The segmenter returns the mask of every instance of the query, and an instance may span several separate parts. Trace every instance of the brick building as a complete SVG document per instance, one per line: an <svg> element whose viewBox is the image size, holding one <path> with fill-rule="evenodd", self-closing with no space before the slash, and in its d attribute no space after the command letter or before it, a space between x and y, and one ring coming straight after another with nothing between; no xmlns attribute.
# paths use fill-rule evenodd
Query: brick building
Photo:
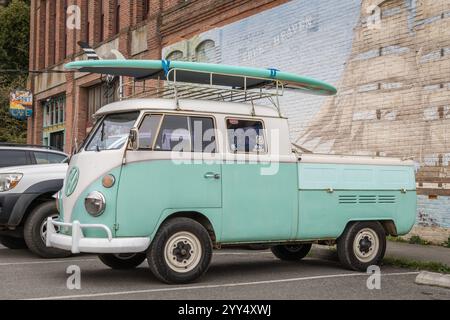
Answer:
<svg viewBox="0 0 450 320"><path fill-rule="evenodd" d="M158 59L162 58L278 68L319 78L334 84L340 89L338 95L332 98L303 96L288 92L282 99L283 112L290 118L292 140L316 152L413 157L418 163L418 184L419 202L417 234L439 242L447 241L450 231L450 0L318 0L312 1L244 0L31 0L30 68L36 70L62 70L63 63L84 57L76 43L82 39L92 45L102 58L117 58L116 49L128 59ZM91 115L102 105L117 98L117 83L105 84L105 79L97 75L52 72L30 76L30 85L35 94L34 113L28 124L28 142L54 145L69 152L76 142L81 142L92 126ZM68 29L65 22L73 15L72 4L81 10L80 29Z"/></svg>

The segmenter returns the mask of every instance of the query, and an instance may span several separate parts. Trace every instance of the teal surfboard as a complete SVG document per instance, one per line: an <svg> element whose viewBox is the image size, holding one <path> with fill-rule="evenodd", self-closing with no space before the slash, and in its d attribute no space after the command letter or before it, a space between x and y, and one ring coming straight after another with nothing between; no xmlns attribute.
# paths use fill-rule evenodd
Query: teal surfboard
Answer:
<svg viewBox="0 0 450 320"><path fill-rule="evenodd" d="M280 71L276 69L268 69L205 63L161 60L83 60L69 63L64 66L69 70L76 70L80 72L85 72L132 77L138 79L164 79L173 80L174 72L168 72L174 68L176 71L176 81L201 84L210 84L211 79L209 74L214 72L213 85L224 86L235 88L244 88L244 76L246 79L247 89L260 87L277 80L283 84L285 88L300 90L310 94L323 95L334 95L338 92L335 87L322 81L292 73Z"/></svg>

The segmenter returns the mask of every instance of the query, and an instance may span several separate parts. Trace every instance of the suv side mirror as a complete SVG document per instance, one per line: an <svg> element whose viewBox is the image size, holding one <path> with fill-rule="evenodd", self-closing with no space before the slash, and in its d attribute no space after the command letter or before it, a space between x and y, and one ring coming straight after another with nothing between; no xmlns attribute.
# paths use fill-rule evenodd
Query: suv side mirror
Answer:
<svg viewBox="0 0 450 320"><path fill-rule="evenodd" d="M139 148L139 133L138 128L134 127L130 130L129 136L129 140L128 147L134 151L138 150Z"/></svg>

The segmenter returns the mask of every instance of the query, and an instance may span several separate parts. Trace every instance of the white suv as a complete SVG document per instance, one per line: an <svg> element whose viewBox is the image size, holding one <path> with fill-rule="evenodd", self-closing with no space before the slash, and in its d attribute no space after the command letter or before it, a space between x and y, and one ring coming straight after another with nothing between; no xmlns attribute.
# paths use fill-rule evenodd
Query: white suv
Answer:
<svg viewBox="0 0 450 320"><path fill-rule="evenodd" d="M29 145L18 144L0 143L0 168L12 166L18 166L42 164L57 163L61 163L68 155L60 151L55 150L50 147L45 146Z"/></svg>
<svg viewBox="0 0 450 320"><path fill-rule="evenodd" d="M45 241L46 227L45 223L48 217L57 218L58 214L54 196L62 188L67 169L67 155L61 152L51 151L34 147L7 147L3 144L0 148L0 243L11 249L29 248L34 253L45 258L66 257L68 253L57 249L45 247ZM11 160L16 160L16 166L1 167ZM11 156L20 152L26 155L21 158L15 158ZM4 158L5 153L9 158Z"/></svg>

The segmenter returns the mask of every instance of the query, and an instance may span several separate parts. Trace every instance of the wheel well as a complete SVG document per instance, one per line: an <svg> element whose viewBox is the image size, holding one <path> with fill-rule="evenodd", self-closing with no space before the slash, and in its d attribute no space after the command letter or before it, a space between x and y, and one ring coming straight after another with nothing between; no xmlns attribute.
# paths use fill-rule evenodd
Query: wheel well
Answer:
<svg viewBox="0 0 450 320"><path fill-rule="evenodd" d="M45 193L38 196L29 204L25 211L23 215L20 223L19 226L24 226L25 222L30 214L36 207L45 202L54 200L53 196L55 192L51 192L49 193Z"/></svg>
<svg viewBox="0 0 450 320"><path fill-rule="evenodd" d="M205 216L202 213L193 211L188 211L190 212L177 212L172 214L166 218L163 222L163 223L172 219L177 218L183 217L184 218L188 218L194 220L202 225L207 231L210 236L211 240L214 243L212 244L216 243L216 237L214 229L209 219Z"/></svg>
<svg viewBox="0 0 450 320"><path fill-rule="evenodd" d="M365 221L363 222L368 222L372 221L373 222L377 222L381 224L386 233L386 235L395 236L393 237L397 236L397 229L394 221L392 220L363 220L361 221L349 221L344 229L345 231L351 224L355 223Z"/></svg>

